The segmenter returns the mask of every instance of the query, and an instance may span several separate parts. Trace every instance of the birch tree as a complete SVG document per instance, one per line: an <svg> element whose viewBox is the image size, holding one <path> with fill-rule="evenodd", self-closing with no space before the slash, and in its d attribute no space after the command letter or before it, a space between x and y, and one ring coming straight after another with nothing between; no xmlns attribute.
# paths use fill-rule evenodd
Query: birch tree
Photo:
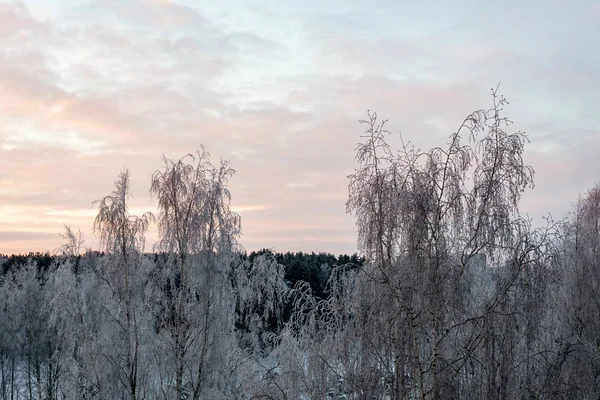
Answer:
<svg viewBox="0 0 600 400"><path fill-rule="evenodd" d="M188 395L197 400L202 396L210 396L219 386L224 377L220 368L227 364L227 355L223 350L231 348L229 331L234 319L235 300L227 289L231 287L228 282L241 227L240 216L231 210L230 203L231 195L228 189L228 180L234 173L229 161L222 161L216 167L210 162L209 153L202 149L195 156L190 154L176 161L163 157L163 169L153 173L150 192L158 202L158 223L160 239L155 249L169 253L170 259L163 267L158 278L162 294L159 301L160 317L158 323L161 337L169 351L165 354L156 354L156 360L169 366L162 378L162 389L166 395L172 391L177 398Z"/></svg>
<svg viewBox="0 0 600 400"><path fill-rule="evenodd" d="M114 380L118 383L116 393L126 391L131 400L145 398L145 383L148 378L148 360L144 358L143 345L149 338L144 338L151 330L151 319L145 296L149 264L142 255L145 242L145 233L154 217L148 212L139 217L129 214L127 201L130 196L130 175L128 170L123 170L115 182L115 189L111 194L95 202L98 206L98 213L94 222L94 232L98 234L104 251L108 254L102 260L99 278L102 286L101 301L105 319L100 337L103 357L108 361L115 376Z"/></svg>
<svg viewBox="0 0 600 400"><path fill-rule="evenodd" d="M45 284L47 272L40 270L32 261L8 273L0 290L3 300L1 320L3 325L2 352L0 360L2 399L20 398L53 400L58 398L58 384L62 372L61 353L63 341L50 320L50 310L46 299L48 295L47 285Z"/></svg>
<svg viewBox="0 0 600 400"><path fill-rule="evenodd" d="M363 142L357 148L358 169L350 177L347 211L356 214L359 248L369 261L358 278L370 282L371 298L361 298L355 309L378 310L372 313L357 314L359 325L368 326L380 336L376 340L366 337L360 338L361 350L378 354L380 361L375 367L380 378L377 383L392 399L411 398L456 398L482 376L466 373L466 366L474 361L476 350L485 348L485 327L494 313L501 312L499 296L514 286L521 267L533 257L533 250L543 245L535 241L528 224L519 214L518 205L522 191L533 187L533 169L523 163L523 153L527 137L520 131L513 133L506 131L511 122L501 114L507 101L492 90L493 106L470 114L450 137L447 147L436 147L425 153L405 143L396 154L386 141L385 121L379 122L376 113L369 113ZM486 265L480 268L485 275L491 269L499 271L506 265L513 266L512 272L496 290L491 290L476 303L467 295L470 284L468 273L483 257ZM498 392L496 379L488 375L489 397ZM508 367L500 373L502 381L509 378ZM509 360L507 365L513 366L516 360Z"/></svg>
<svg viewBox="0 0 600 400"><path fill-rule="evenodd" d="M552 382L557 389L568 390L583 399L597 398L600 391L600 243L600 183L596 185L577 200L565 225L563 233L564 246L561 253L561 275L563 283L557 308L561 314L562 330L563 335L560 339L563 347L562 357L554 371Z"/></svg>

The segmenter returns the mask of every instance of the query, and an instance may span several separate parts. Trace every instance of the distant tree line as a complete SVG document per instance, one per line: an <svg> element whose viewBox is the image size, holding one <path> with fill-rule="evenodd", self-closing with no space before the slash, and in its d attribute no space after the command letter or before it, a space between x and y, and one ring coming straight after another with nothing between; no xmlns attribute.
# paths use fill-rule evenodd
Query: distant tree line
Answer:
<svg viewBox="0 0 600 400"><path fill-rule="evenodd" d="M248 254L244 252L238 254L240 265L247 261L251 264L260 256L272 258L283 267L284 274L283 278L288 288L292 289L298 282L305 282L309 285L315 298L324 299L328 296L328 284L332 271L336 268L343 265L350 269L358 270L366 260L356 254L350 255L343 254L336 257L332 253L276 252L269 249L263 249L258 251L253 251ZM0 265L3 275L25 268L35 267L38 272L36 276L43 282L47 275L52 272L52 267L65 261L65 255L52 255L48 253L32 252L31 253L6 256L0 254ZM81 265L95 265L99 259L105 256L105 252L89 250L84 254L74 255L68 258L73 267L73 272L77 275ZM278 327L289 320L293 311L293 301L288 298L283 306L280 322L271 316L266 330L276 332ZM145 253L144 256L156 263L163 263L168 262L169 253ZM237 325L237 329L247 329L240 320Z"/></svg>
<svg viewBox="0 0 600 400"><path fill-rule="evenodd" d="M333 269L342 265L347 265L352 268L360 268L366 259L355 254L350 255L344 254L337 256L333 254L323 252L319 253L289 252L282 253L267 249L253 251L248 254L244 252L239 255L240 259L252 261L260 255L267 255L273 258L284 267L284 279L291 289L297 282L302 281L309 283L314 295L322 298L326 298L326 287ZM30 264L35 265L39 272L45 272L65 256L61 255L53 255L49 253L31 252L27 254L0 255L0 265L3 276L12 270L24 267ZM99 251L87 250L85 254L73 256L71 261L77 267L83 258L96 258L104 256L104 252ZM162 257L167 259L168 253L145 253L144 256L152 258L156 263Z"/></svg>

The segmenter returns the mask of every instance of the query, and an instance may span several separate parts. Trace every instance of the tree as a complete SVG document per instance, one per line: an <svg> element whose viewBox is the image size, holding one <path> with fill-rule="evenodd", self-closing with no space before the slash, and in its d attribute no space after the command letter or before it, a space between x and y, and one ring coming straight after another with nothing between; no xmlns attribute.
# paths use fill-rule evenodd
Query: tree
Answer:
<svg viewBox="0 0 600 400"><path fill-rule="evenodd" d="M58 395L57 390L62 368L60 353L62 349L62 341L51 321L47 299L48 293L45 281L44 271L40 271L30 259L26 264L8 273L0 289L0 294L4 300L0 315L2 323L0 346L1 399L10 399L23 397L55 400Z"/></svg>
<svg viewBox="0 0 600 400"><path fill-rule="evenodd" d="M563 354L554 371L553 382L558 389L567 390L585 399L597 398L600 392L600 236L600 183L596 185L576 201L571 214L564 225L562 235L563 245L560 257L560 275L563 282L556 306L560 313L561 343L564 348Z"/></svg>
<svg viewBox="0 0 600 400"><path fill-rule="evenodd" d="M122 390L126 390L131 400L143 398L146 388L142 385L148 379L143 369L147 364L147 360L142 359L144 354L141 349L144 335L151 330L146 326L151 320L147 307L146 289L149 264L142 255L145 242L145 233L154 218L149 211L140 217L129 215L127 200L130 195L130 176L128 170L123 170L115 182L115 189L111 194L95 202L99 208L94 224L94 230L99 236L103 249L108 255L102 259L101 267L98 272L101 285L101 302L105 318L100 338L102 349L100 350L114 372L116 382L120 383ZM115 389L118 394L120 389Z"/></svg>
<svg viewBox="0 0 600 400"><path fill-rule="evenodd" d="M127 264L129 254L133 253L137 254L143 251L145 243L145 234L150 224L155 219L151 212L147 212L140 217L130 215L128 211L127 200L130 196L130 174L128 170L124 170L119 175L115 183L115 188L112 194L94 202L98 207L98 213L94 222L94 232L98 234L103 248L107 253L117 255Z"/></svg>
<svg viewBox="0 0 600 400"><path fill-rule="evenodd" d="M101 287L97 272L99 259L87 253L76 267L77 260L72 257L62 257L47 279L48 296L47 300L50 310L50 325L57 333L57 337L62 338L60 350L57 354L63 369L59 383L60 395L56 398L75 398L84 399L105 398L115 393L105 393L105 383L110 383L110 367L102 355L105 348L101 348L101 333L104 317L102 299L100 295Z"/></svg>
<svg viewBox="0 0 600 400"><path fill-rule="evenodd" d="M364 141L357 148L358 169L350 177L347 211L356 215L359 248L367 261L348 290L340 292L342 309L336 309L331 301L312 305L304 298L298 320L320 327L312 329L309 342L326 344L316 354L318 367L342 380L352 393L395 399L407 398L454 398L466 394L476 397L493 397L503 393L501 386L510 379L510 370L521 361L514 358L487 358L485 370L468 371L468 366L478 362L478 358L496 351L502 328L493 316L521 311L512 304L501 301L515 287L525 266L536 261L548 235L532 233L529 223L520 217L518 210L520 195L525 189L533 186L533 169L523 163L522 155L527 138L523 132L509 133L504 130L510 121L500 114L507 101L493 90L493 108L471 113L452 135L446 148L438 147L423 153L405 143L396 155L386 141L385 121L379 124L376 113L369 113ZM476 279L484 279L492 271L498 271L496 288L486 287L476 301L468 295ZM348 316L342 325L335 316L340 313ZM498 372L484 375L499 364ZM482 380L487 390L476 389Z"/></svg>
<svg viewBox="0 0 600 400"><path fill-rule="evenodd" d="M222 378L218 369L228 363L224 351L231 345L223 342L231 339L226 333L233 320L235 301L228 292L228 278L235 258L233 253L238 247L237 241L241 227L240 216L231 210L228 180L234 173L229 161L222 161L217 167L210 164L209 153L202 149L195 158L191 153L176 162L163 157L163 170L153 173L150 192L158 201L159 214L158 219L160 238L156 248L171 254L170 260L163 268L158 279L161 294L158 306L162 311L159 326L161 336L169 349L168 353L156 356L157 360L167 362L172 373L163 378L168 383L173 383L175 394L179 399L188 392L196 399L210 395ZM163 385L166 394L170 392L169 387Z"/></svg>

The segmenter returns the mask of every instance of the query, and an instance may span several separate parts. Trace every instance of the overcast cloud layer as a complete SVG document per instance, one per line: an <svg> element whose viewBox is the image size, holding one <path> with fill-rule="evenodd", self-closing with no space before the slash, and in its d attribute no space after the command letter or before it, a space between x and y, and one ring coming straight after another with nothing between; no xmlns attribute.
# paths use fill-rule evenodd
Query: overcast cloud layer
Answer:
<svg viewBox="0 0 600 400"><path fill-rule="evenodd" d="M549 212L558 219L566 214L573 200L599 180L600 130L598 107L600 96L600 7L596 1L347 1L230 1L132 0L63 1L34 0L22 2L0 2L0 254L57 249L63 223L82 228L88 246L97 247L91 228L95 212L90 203L109 193L121 168L129 168L132 175L132 212L156 211L148 193L151 172L161 167L161 155L178 158L204 145L214 160L230 158L237 173L231 181L232 203L243 218L242 244L249 250L267 247L280 251L323 251L348 254L356 251L356 232L352 216L346 214L347 177L354 169L354 148L364 127L358 124L369 109L390 120L387 127L423 149L442 144L469 112L491 105L490 88L501 82L500 91L512 102L505 112L514 122L513 128L528 132L531 142L526 149L526 161L536 169L536 189L524 197L523 210L536 219ZM148 245L157 239L155 230L149 233Z"/></svg>

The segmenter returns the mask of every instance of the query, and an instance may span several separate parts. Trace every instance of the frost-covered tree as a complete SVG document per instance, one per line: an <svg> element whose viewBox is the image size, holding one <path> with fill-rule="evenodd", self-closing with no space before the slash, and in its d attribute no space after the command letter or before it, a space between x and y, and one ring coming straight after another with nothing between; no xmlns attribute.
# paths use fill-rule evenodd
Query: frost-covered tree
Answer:
<svg viewBox="0 0 600 400"><path fill-rule="evenodd" d="M64 225L64 233L60 235L64 242L56 251L57 255L68 258L72 257L76 257L80 255L83 249L84 240L84 236L82 231L78 228L77 232L73 231L71 227L65 224Z"/></svg>
<svg viewBox="0 0 600 400"><path fill-rule="evenodd" d="M112 380L111 369L102 354L105 349L101 345L101 332L103 324L102 282L97 272L99 258L90 253L75 258L73 253L75 235L69 235L70 228L66 227L67 244L62 247L70 250L58 259L58 263L48 276L45 285L47 289L47 302L50 312L50 326L56 333L61 345L60 351L56 353L62 369L59 382L57 399L79 398L86 399L110 398L115 393L108 390Z"/></svg>
<svg viewBox="0 0 600 400"><path fill-rule="evenodd" d="M57 399L59 379L62 373L61 353L63 341L50 320L50 309L47 300L48 293L44 271L39 270L33 262L29 261L24 265L9 272L4 278L0 290L3 302L0 312L0 319L2 323L0 345L0 386L2 399L28 398L33 399Z"/></svg>
<svg viewBox="0 0 600 400"><path fill-rule="evenodd" d="M235 172L229 161L222 160L218 166L213 166L210 160L210 154L202 148L196 156L189 154L176 161L163 157L164 168L155 172L152 177L150 193L158 200L159 214L158 221L160 233L160 240L155 249L176 254L181 265L190 254L206 252L229 252L238 248L237 239L240 235L241 223L239 215L230 209L231 195L228 188L228 180Z"/></svg>
<svg viewBox="0 0 600 400"><path fill-rule="evenodd" d="M531 307L543 303L544 289L535 297L532 291L516 290L523 286L537 284L535 275L544 276L549 259L544 256L554 225L533 232L529 222L520 216L518 208L521 192L533 186L533 169L523 163L523 151L527 138L523 132L507 132L510 121L500 114L507 102L493 90L493 107L470 114L450 137L448 145L423 152L405 143L396 153L386 141L387 132L374 113L369 113L364 141L357 147L358 169L350 177L347 210L356 215L359 248L368 261L356 275L332 274L333 295L323 302L312 302L305 285L297 286L298 300L293 322L297 327L289 333L298 349L289 366L301 384L297 388L312 397L321 397L332 391L365 398L406 398L437 399L468 397L504 398L519 397L534 385L531 380L519 381L520 374L540 373L526 368L540 343L529 340L541 325L532 322L538 309ZM345 285L334 286L342 277ZM522 331L515 334L518 325Z"/></svg>
<svg viewBox="0 0 600 400"><path fill-rule="evenodd" d="M288 291L287 285L284 279L284 267L278 263L272 254L267 253L255 257L252 262L247 259L240 263L233 271L233 289L236 295L237 302L236 306L237 314L236 328L239 329L240 346L245 349L252 355L259 357L272 349L270 329L275 328L275 335L283 326L282 315ZM272 326L274 320L276 325Z"/></svg>
<svg viewBox="0 0 600 400"><path fill-rule="evenodd" d="M146 397L148 374L148 360L142 347L148 342L148 335L151 331L152 321L146 297L146 288L151 265L142 254L144 249L145 234L154 216L148 212L139 217L129 214L127 201L130 196L130 176L128 170L123 170L115 182L115 189L111 194L95 202L98 206L98 213L94 222L94 230L99 236L103 249L108 255L101 260L98 273L103 321L98 339L99 351L109 364L114 375L115 393L127 392L130 399L134 400Z"/></svg>
<svg viewBox="0 0 600 400"><path fill-rule="evenodd" d="M50 309L50 326L61 340L62 349L58 354L63 369L59 388L63 398L100 399L125 398L134 399L147 398L149 364L144 347L149 343L148 336L152 331L152 316L145 296L149 273L153 265L142 256L145 232L153 216L148 213L140 217L129 215L127 201L129 194L129 171L120 172L113 192L95 203L99 209L94 224L94 230L99 236L105 255L99 256L90 253L80 255L83 242L81 232L75 234L67 225L63 237L66 242L60 249L62 255L57 258L58 264L49 274L46 285L48 289L47 303Z"/></svg>
<svg viewBox="0 0 600 400"><path fill-rule="evenodd" d="M111 194L93 203L98 206L98 213L94 222L94 232L98 234L104 251L108 253L119 257L123 263L125 268L130 254L136 255L144 251L145 241L145 233L154 218L152 214L148 212L139 217L135 216L129 214L127 201L130 196L130 174L128 170L123 170L119 175L115 183L115 188Z"/></svg>
<svg viewBox="0 0 600 400"><path fill-rule="evenodd" d="M600 183L596 185L576 201L571 214L564 225L563 234L563 246L559 254L560 262L560 275L562 279L561 291L557 293L557 301L555 305L558 314L557 325L562 336L558 338L563 349L555 364L550 382L555 392L561 393L567 391L582 399L597 398L600 392Z"/></svg>
<svg viewBox="0 0 600 400"><path fill-rule="evenodd" d="M235 172L228 161L223 161L217 166L211 165L209 153L203 149L194 156L190 154L175 162L163 157L164 167L153 174L150 192L158 202L158 222L160 238L156 248L169 254L169 258L157 274L159 319L157 325L166 352L154 354L161 371L161 387L165 394L173 392L173 396L180 398L185 395L195 398L216 396L226 376L222 369L228 365L227 350L231 348L231 326L234 316L235 299L230 291L229 276L236 258L234 252L238 247L237 240L241 228L239 215L231 210L228 180Z"/></svg>
<svg viewBox="0 0 600 400"><path fill-rule="evenodd" d="M94 203L100 208L93 227L103 247L103 254L87 253L81 256L82 236L67 227L57 266L50 273L46 282L50 320L49 325L63 340L59 360L63 367L57 391L59 398L103 399L123 398L136 399L193 398L242 398L248 393L265 393L271 382L265 378L265 357L273 346L268 329L273 320L280 321L284 293L287 287L283 278L284 268L268 255L255 258L251 263L240 253L237 238L240 228L240 217L230 210L227 179L233 172L226 161L214 168L208 161L208 154L202 151L199 164L190 169L186 163L191 157L172 164L165 160L165 172L153 175L152 193L159 198L159 225L161 236L157 248L165 252L154 255L154 261L143 255L144 234L153 217L148 213L138 218L129 214L127 202L129 195L129 173L125 170L118 176L113 193ZM173 196L160 197L177 185ZM241 331L235 324L246 327Z"/></svg>
<svg viewBox="0 0 600 400"><path fill-rule="evenodd" d="M369 260L362 276L373 284L369 308L380 312L366 315L362 323L375 328L382 335L375 343L371 340L364 343L364 348L370 348L382 355L381 380L392 399L411 397L436 399L469 396L505 399L518 385L513 386L516 368L523 361L513 352L522 341L521 336L510 339L517 325L500 315L522 314L525 299L513 295L514 290L525 278L530 266L540 259L540 249L547 245L549 229L534 234L528 222L520 216L518 208L521 192L533 186L533 169L523 163L523 152L527 138L523 132L507 132L510 121L501 115L507 101L493 90L493 107L470 114L450 137L448 145L423 152L406 145L395 155L385 140L386 133L375 114L369 114L365 142L357 147L358 170L350 176L348 210L356 215L359 232L359 246ZM487 280L478 297L471 296L474 280ZM478 369L477 363L484 363L484 369Z"/></svg>

